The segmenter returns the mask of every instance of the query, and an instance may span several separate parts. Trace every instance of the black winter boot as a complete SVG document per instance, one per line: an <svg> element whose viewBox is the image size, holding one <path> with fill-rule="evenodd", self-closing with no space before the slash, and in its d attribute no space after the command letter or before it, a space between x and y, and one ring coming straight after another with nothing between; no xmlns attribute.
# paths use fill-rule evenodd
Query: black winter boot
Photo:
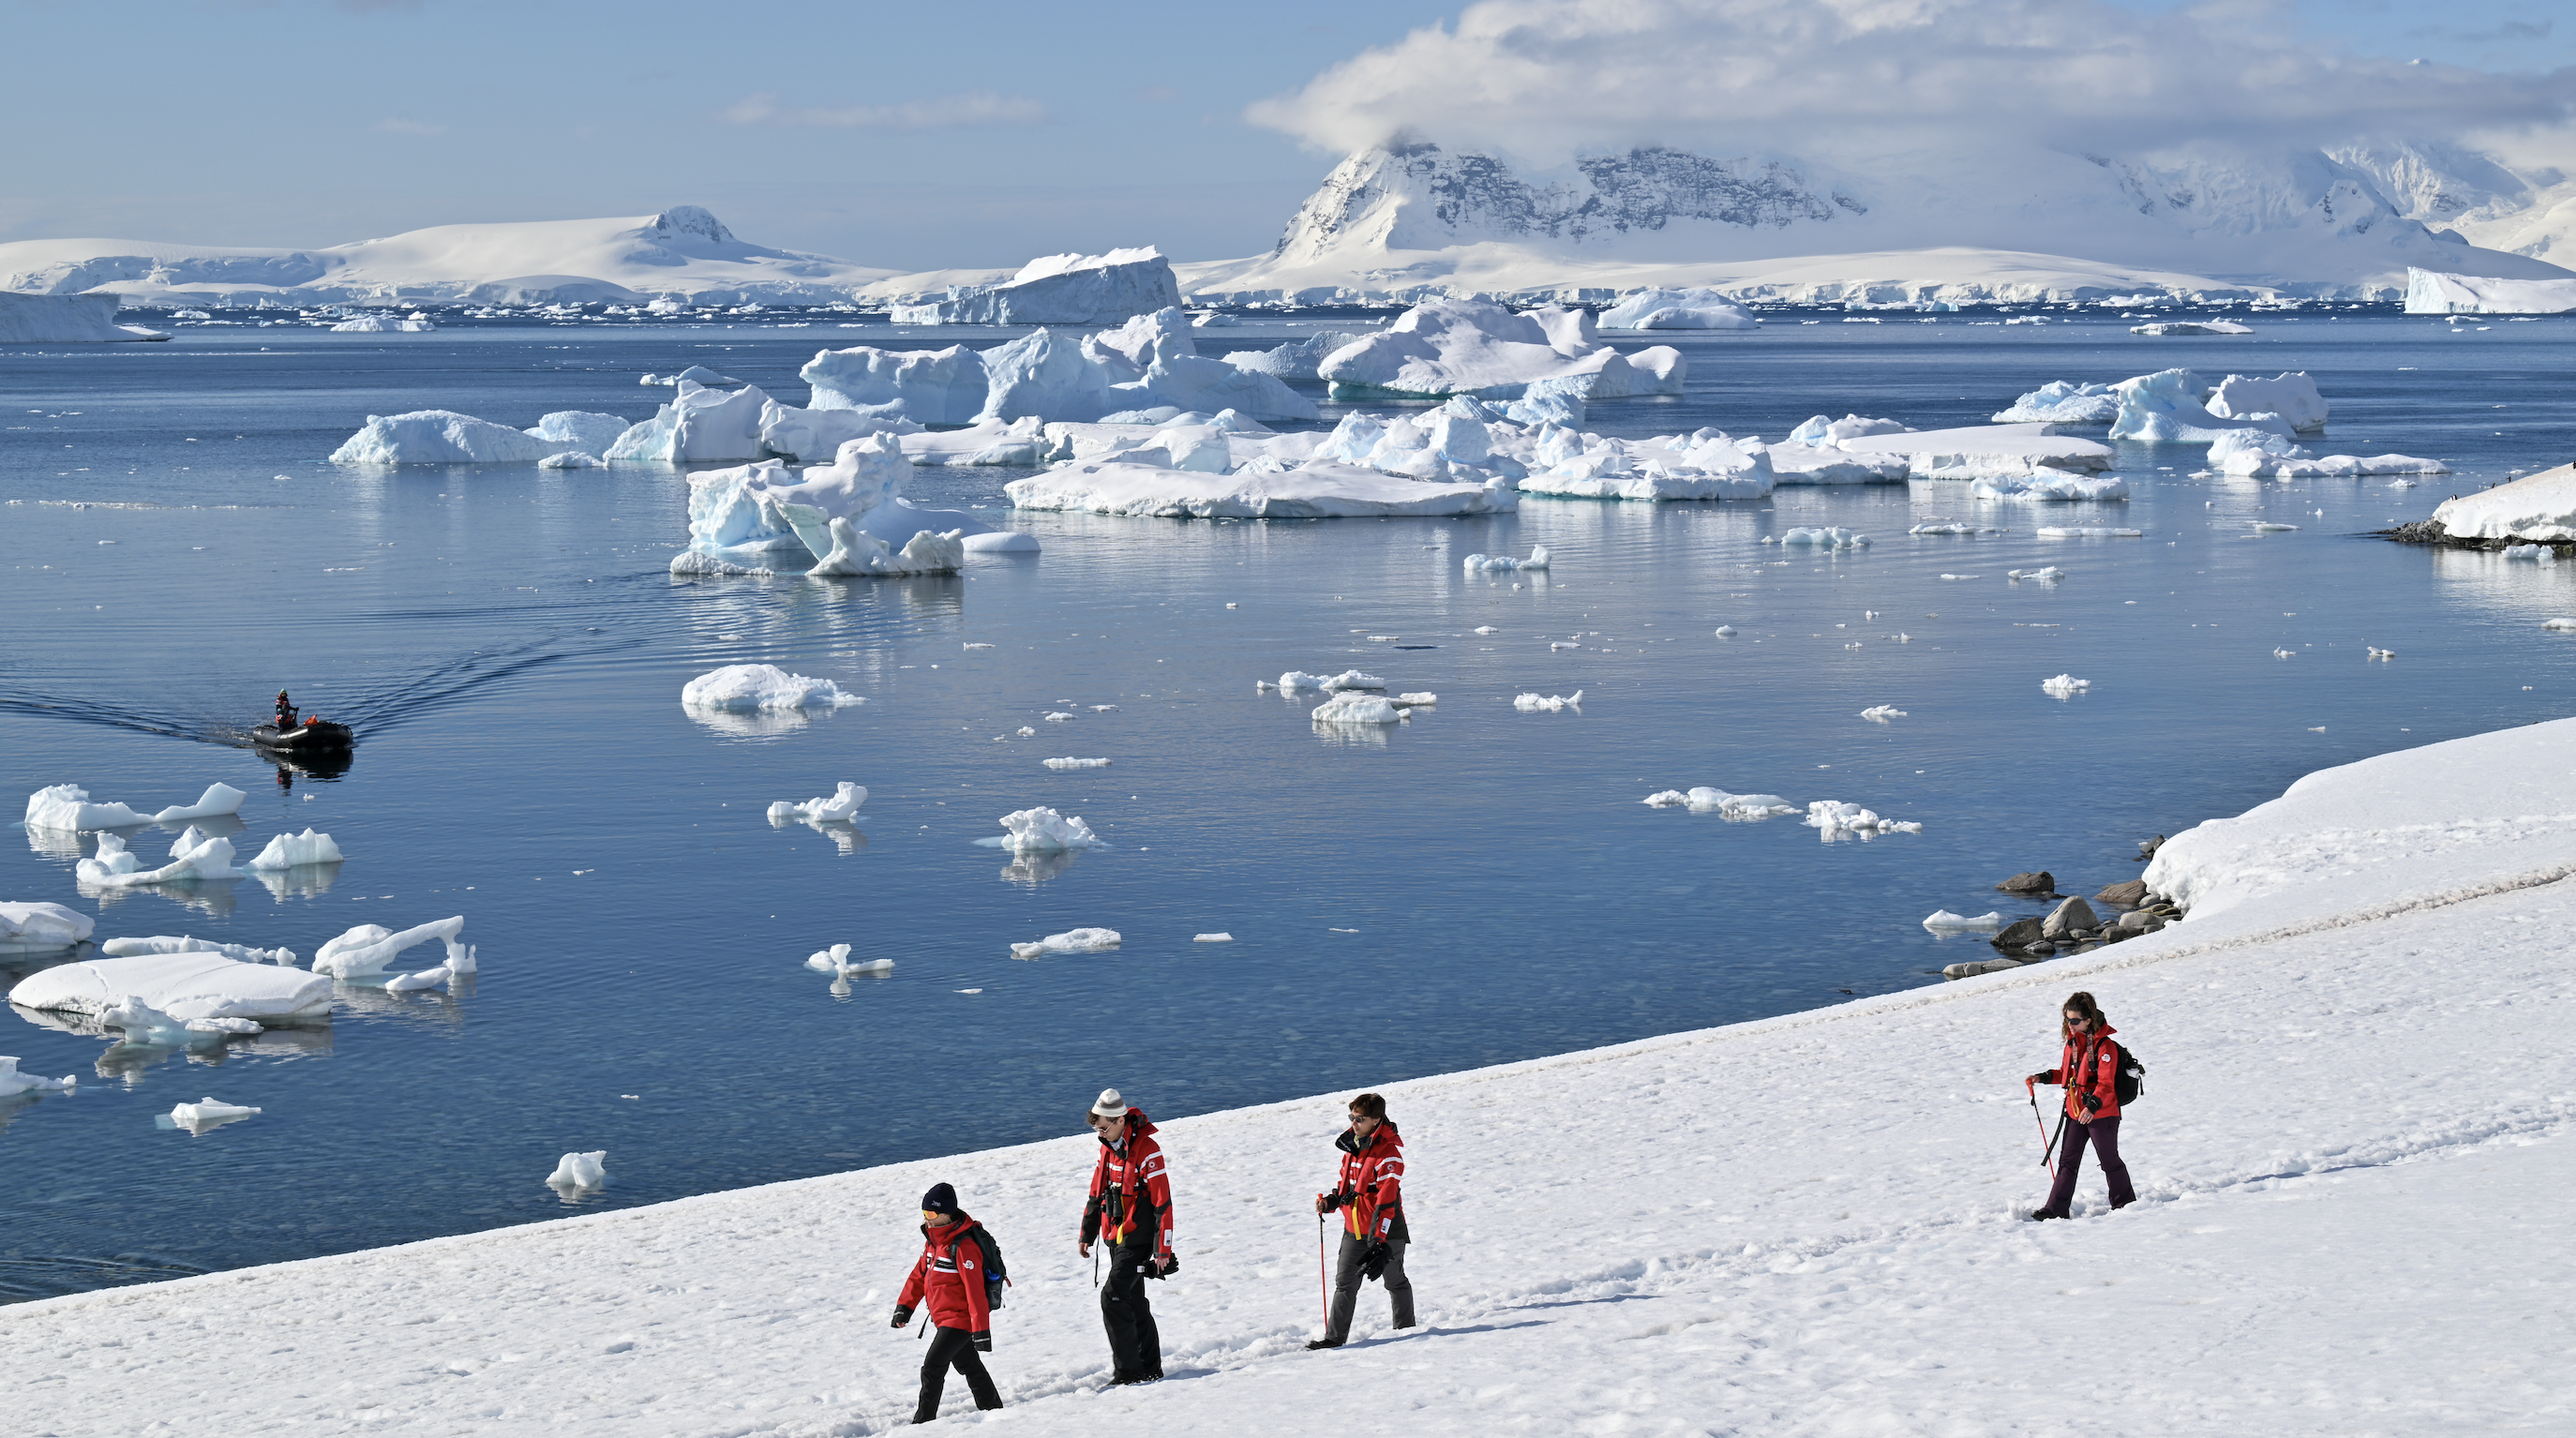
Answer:
<svg viewBox="0 0 2576 1438"><path fill-rule="evenodd" d="M1313 1351L1339 1348L1344 1345L1344 1340L1327 1338L1310 1341L1306 1346L1307 1351Z"/></svg>

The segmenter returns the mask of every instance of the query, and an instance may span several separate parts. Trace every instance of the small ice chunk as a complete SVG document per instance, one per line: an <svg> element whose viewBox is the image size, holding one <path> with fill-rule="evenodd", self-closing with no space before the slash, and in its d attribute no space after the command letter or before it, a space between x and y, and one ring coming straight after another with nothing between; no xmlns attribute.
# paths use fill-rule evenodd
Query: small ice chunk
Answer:
<svg viewBox="0 0 2576 1438"><path fill-rule="evenodd" d="M1383 696L1355 691L1336 692L1310 713L1313 724L1340 724L1363 725L1400 723L1404 712Z"/></svg>
<svg viewBox="0 0 2576 1438"><path fill-rule="evenodd" d="M2144 532L2138 529L2094 526L2053 526L2037 528L2034 532L2037 537L2048 538L2087 538L2142 537Z"/></svg>
<svg viewBox="0 0 2576 1438"><path fill-rule="evenodd" d="M1728 625L1721 625L1713 631L1715 637L1734 637L1738 632L1735 627Z"/></svg>
<svg viewBox="0 0 2576 1438"><path fill-rule="evenodd" d="M1543 696L1533 692L1519 693L1513 701L1514 707L1521 712L1560 712L1570 708L1579 711L1584 691L1579 690L1569 696Z"/></svg>
<svg viewBox="0 0 2576 1438"><path fill-rule="evenodd" d="M1871 721L1884 723L1895 718L1908 717L1907 711L1900 710L1891 705L1882 704L1862 711L1859 716Z"/></svg>
<svg viewBox="0 0 2576 1438"><path fill-rule="evenodd" d="M427 989L449 980L450 972L444 965L412 974L401 975L387 981L383 988L390 992L403 992Z"/></svg>
<svg viewBox="0 0 2576 1438"><path fill-rule="evenodd" d="M262 1108L229 1104L209 1096L194 1103L179 1103L168 1114L176 1125L193 1128L209 1127L258 1115L263 1112Z"/></svg>
<svg viewBox="0 0 2576 1438"><path fill-rule="evenodd" d="M2576 631L2576 618L2566 617L2554 617L2544 621L2542 628L2555 631Z"/></svg>
<svg viewBox="0 0 2576 1438"><path fill-rule="evenodd" d="M804 821L809 823L852 822L869 794L866 788L850 781L839 781L835 793L830 796L813 798L803 802L777 801L768 806L767 817L774 822Z"/></svg>
<svg viewBox="0 0 2576 1438"><path fill-rule="evenodd" d="M1113 762L1107 757L1088 758L1068 757L1050 758L1040 761L1047 767L1058 770L1107 767Z"/></svg>
<svg viewBox="0 0 2576 1438"><path fill-rule="evenodd" d="M151 817L155 823L170 823L237 814L246 796L243 792L219 781L210 785L195 804L164 808Z"/></svg>
<svg viewBox="0 0 2576 1438"><path fill-rule="evenodd" d="M1015 732L1021 737L1033 737L1037 732L1033 727L1027 726L1023 726Z"/></svg>
<svg viewBox="0 0 2576 1438"><path fill-rule="evenodd" d="M1920 922L1926 929L1938 932L1970 931L1997 932L2005 925L1999 910L1982 916L1965 916L1944 910L1937 910Z"/></svg>
<svg viewBox="0 0 2576 1438"><path fill-rule="evenodd" d="M176 881L236 878L240 872L232 867L233 846L223 837L205 837L192 827L173 848L171 861L153 870L143 870L121 836L105 832L99 833L95 856L80 860L75 869L77 881L88 888L122 889Z"/></svg>
<svg viewBox="0 0 2576 1438"><path fill-rule="evenodd" d="M1001 816L999 822L1009 831L1006 836L978 841L989 846L1007 847L1018 853L1047 853L1097 847L1104 847L1080 817L1062 815L1052 807L1039 806Z"/></svg>
<svg viewBox="0 0 2576 1438"><path fill-rule="evenodd" d="M1120 946L1123 938L1117 931L1105 928L1087 927L1047 936L1035 942L1011 944L1013 958L1030 959L1053 953L1078 953L1099 952Z"/></svg>
<svg viewBox="0 0 2576 1438"><path fill-rule="evenodd" d="M1666 790L1650 796L1641 802L1656 807L1687 807L1696 812L1716 812L1729 819L1754 819L1794 813L1796 808L1779 796L1770 794L1737 794L1707 786L1698 786L1688 791Z"/></svg>
<svg viewBox="0 0 2576 1438"><path fill-rule="evenodd" d="M697 676L685 685L680 699L685 708L738 712L795 710L810 707L833 707L865 703L864 697L843 692L834 681L797 675L768 664L731 665Z"/></svg>
<svg viewBox="0 0 2576 1438"><path fill-rule="evenodd" d="M1398 708L1429 707L1438 705L1438 697L1436 693L1427 691L1398 694L1390 702Z"/></svg>
<svg viewBox="0 0 2576 1438"><path fill-rule="evenodd" d="M556 1169L546 1180L547 1184L560 1190L567 1189L591 1190L603 1187L605 1180L604 1164L606 1150L583 1153L567 1153L562 1156Z"/></svg>
<svg viewBox="0 0 2576 1438"><path fill-rule="evenodd" d="M1544 571L1550 568L1549 550L1543 545L1534 545L1531 555L1525 559L1516 559L1506 556L1488 556L1481 554L1471 554L1464 559L1463 567L1467 572Z"/></svg>
<svg viewBox="0 0 2576 1438"><path fill-rule="evenodd" d="M273 871L309 864L342 862L344 856L330 835L317 832L309 827L300 835L281 834L274 836L258 855L242 867L255 871Z"/></svg>
<svg viewBox="0 0 2576 1438"><path fill-rule="evenodd" d="M0 1056L0 1099L27 1092L68 1092L77 1088L77 1075L70 1075L58 1080L18 1072L16 1066L20 1060L14 1056Z"/></svg>
<svg viewBox="0 0 2576 1438"><path fill-rule="evenodd" d="M1867 536L1847 528L1837 526L1792 528L1779 536L1778 543L1785 545L1811 546L1831 550L1852 549L1869 546L1870 542Z"/></svg>
<svg viewBox="0 0 2576 1438"><path fill-rule="evenodd" d="M1476 634L1488 636L1501 633L1500 629L1494 626L1479 626L1472 631Z"/></svg>
<svg viewBox="0 0 2576 1438"><path fill-rule="evenodd" d="M352 978L382 973L391 960L405 950L435 937L445 942L452 972L474 972L471 948L457 942L465 919L459 915L396 932L374 924L359 925L326 942L314 957L313 973L340 978Z"/></svg>
<svg viewBox="0 0 2576 1438"><path fill-rule="evenodd" d="M1203 933L1195 935L1194 942L1233 942L1233 936L1228 932L1216 932L1214 933Z"/></svg>
<svg viewBox="0 0 2576 1438"><path fill-rule="evenodd" d="M69 948L91 937L96 921L89 915L55 902L0 902L0 954Z"/></svg>
<svg viewBox="0 0 2576 1438"><path fill-rule="evenodd" d="M1044 722L1068 722L1078 717L1069 712L1057 711L1048 713L1043 716Z"/></svg>
<svg viewBox="0 0 2576 1438"><path fill-rule="evenodd" d="M968 642L963 644L963 649L967 651L982 650L987 650L995 648L994 644L986 642Z"/></svg>
<svg viewBox="0 0 2576 1438"><path fill-rule="evenodd" d="M1860 805L1837 800L1820 800L1809 803L1806 825L1820 829L1828 839L1839 833L1855 833L1865 836L1888 833L1919 833L1923 829L1921 823L1887 819Z"/></svg>
<svg viewBox="0 0 2576 1438"><path fill-rule="evenodd" d="M2054 583L2066 578L2068 573L2055 565L2036 569L2015 569L2006 571L2008 579L2014 581L2028 580L2049 583Z"/></svg>
<svg viewBox="0 0 2576 1438"><path fill-rule="evenodd" d="M2295 531L2299 526L2280 522L2264 520L2259 520L2253 523L2252 528L2258 532L2272 532Z"/></svg>
<svg viewBox="0 0 2576 1438"><path fill-rule="evenodd" d="M849 962L851 945L842 942L810 955L804 964L808 968L842 977L853 974L891 972L896 962L890 958Z"/></svg>
<svg viewBox="0 0 2576 1438"><path fill-rule="evenodd" d="M213 953L238 962L263 963L292 966L298 962L297 954L286 948L267 949L195 939L191 936L114 937L101 946L101 952L108 957L123 957L150 954Z"/></svg>
<svg viewBox="0 0 2576 1438"><path fill-rule="evenodd" d="M2091 680L2075 678L2069 674L2062 674L2043 681L2040 687L2048 694L2062 699L2070 697L2080 692L2089 692Z"/></svg>

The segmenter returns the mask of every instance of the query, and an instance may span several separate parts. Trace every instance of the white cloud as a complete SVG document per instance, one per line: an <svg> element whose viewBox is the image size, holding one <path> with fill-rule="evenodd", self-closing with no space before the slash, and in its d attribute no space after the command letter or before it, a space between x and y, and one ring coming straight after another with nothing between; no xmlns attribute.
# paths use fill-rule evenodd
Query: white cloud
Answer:
<svg viewBox="0 0 2576 1438"><path fill-rule="evenodd" d="M379 122L377 128L388 133L425 137L434 137L445 133L445 127L404 118L386 118Z"/></svg>
<svg viewBox="0 0 2576 1438"><path fill-rule="evenodd" d="M2287 6L2268 0L2222 0L2152 17L2095 0L1484 0L1463 11L1452 29L1428 28L1330 67L1298 92L1253 104L1248 118L1339 153L1414 131L1449 148L1488 147L1532 165L1557 164L1578 151L1659 143L1713 154L1771 150L1883 153L1978 134L2063 150L2143 151L2205 142L2311 145L2370 134L2424 137L2564 124L2576 91L2565 75L2498 75L2450 65L2373 60L2301 43Z"/></svg>
<svg viewBox="0 0 2576 1438"><path fill-rule="evenodd" d="M734 124L809 128L906 130L1032 124L1044 118L1045 110L1036 100L1020 96L1006 96L985 89L896 104L845 107L781 107L774 92L757 93L719 113L719 118Z"/></svg>

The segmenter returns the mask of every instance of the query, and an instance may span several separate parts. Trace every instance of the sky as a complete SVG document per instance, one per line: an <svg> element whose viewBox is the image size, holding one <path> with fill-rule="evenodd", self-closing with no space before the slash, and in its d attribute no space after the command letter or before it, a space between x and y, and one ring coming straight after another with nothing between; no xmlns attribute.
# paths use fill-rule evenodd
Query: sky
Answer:
<svg viewBox="0 0 2576 1438"><path fill-rule="evenodd" d="M2149 0L1492 0L1461 26L1462 4L1399 0L1303 6L948 4L510 0L147 0L106 11L87 0L0 0L0 28L18 59L0 103L11 159L0 171L0 240L91 235L232 245L324 246L442 223L648 214L679 203L707 205L745 239L896 269L1009 266L1040 253L1148 244L1193 260L1265 252L1352 137L1393 122L1496 131L1490 142L1544 150L1627 137L1669 104L1684 135L1740 132L1744 114L1691 108L1733 49L1666 44L1661 36L1764 25L1803 6L1930 14L1894 61L1916 77L1949 74L1981 108L2001 95L1993 53L2013 25L2125 37L2148 101L2248 131L2298 124L2297 109L2390 108L2366 87L2319 83L2311 56L2387 81L2360 61L2427 61L2403 80L2451 126L2481 104L2510 116L2568 94L2576 68L2576 17L2538 0L2223 0L2191 6ZM1494 52L1458 43L1481 20L1538 21L1550 53L1504 57L1530 73L1507 108L1489 103ZM1768 53L1777 88L1836 106L1835 48L1801 52L1791 30ZM2071 86L2042 46L2027 88L2060 112L2015 111L2019 123L2054 123L2101 108L2098 85ZM1662 64L1619 86L1610 119L1587 74L1619 43ZM1883 93L1883 76L1854 69L1846 98Z"/></svg>

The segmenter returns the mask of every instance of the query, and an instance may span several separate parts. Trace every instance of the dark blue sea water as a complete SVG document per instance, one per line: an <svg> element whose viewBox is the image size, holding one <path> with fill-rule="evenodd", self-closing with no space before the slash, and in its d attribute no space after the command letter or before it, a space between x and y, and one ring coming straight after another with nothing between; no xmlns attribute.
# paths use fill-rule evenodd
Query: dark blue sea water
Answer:
<svg viewBox="0 0 2576 1438"><path fill-rule="evenodd" d="M333 878L275 892L258 880L85 899L66 851L0 845L0 897L77 903L110 935L183 934L311 952L347 926L465 916L483 973L452 995L345 986L330 1025L167 1050L120 1047L19 1011L0 1016L0 1050L81 1090L0 1102L0 1298L24 1298L535 1220L567 1211L543 1179L563 1151L607 1149L611 1206L1062 1134L1113 1083L1160 1117L1335 1090L1811 1007L1928 982L1980 942L1926 935L1922 915L1999 907L1996 878L2046 866L2071 893L2135 875L2136 840L2248 807L2315 767L2570 711L2576 648L2539 621L2576 611L2576 572L2365 538L2457 491L2576 457L2565 387L2576 321L2453 326L2378 309L2261 317L2256 337L2146 340L2107 314L2036 327L1784 312L1760 335L1693 338L1687 396L1595 406L1590 428L1634 437L1711 425L1772 438L1817 411L1967 424L2049 379L2110 380L2165 367L2314 374L2336 407L2326 451L2439 456L2459 473L2424 483L2196 480L2197 450L2129 451L2127 505L1979 505L1957 484L1790 491L1762 503L1627 505L1529 499L1518 515L1471 520L1196 523L1000 513L1046 547L941 579L673 581L686 482L667 467L336 470L320 460L370 414L443 406L522 426L557 408L650 414L637 374L703 363L800 401L794 370L820 345L984 338L867 328L454 325L424 336L188 327L172 344L0 352L0 793L70 782L149 811L223 780L244 789L242 856L282 829L329 831L349 857ZM690 676L751 660L832 678L870 702L785 726L709 724L677 704ZM1390 735L1325 735L1255 678L1357 666L1442 702ZM1864 803L1925 832L1829 845L1793 818L1746 824L1639 804L1649 792L1699 785ZM238 742L280 686L364 735L345 773L285 774ZM1084 816L1113 846L1060 864L1019 864L974 842L1032 803ZM762 811L850 779L872 790L854 833L771 827ZM1085 924L1122 931L1116 952L1015 962L1008 945ZM1007 470L924 470L916 497L999 507ZM1797 524L1864 530L1873 547L1827 559L1757 542ZM265 1112L197 1138L154 1118L207 1094ZM838 987L801 961L836 941L897 968ZM1461 555L1553 550L1550 575L1467 577ZM1907 526L1938 515L2007 526L2000 537L1908 538ZM2128 525L2143 539L2041 540L2046 522ZM1511 696L1582 689L1580 712L1519 714ZM1212 352L1284 337L1258 322L1209 337ZM2061 671L2094 681L2070 702L2038 688ZM2065 582L2010 584L2006 570L2052 564ZM1058 755L1113 758L1110 769L1048 771Z"/></svg>

